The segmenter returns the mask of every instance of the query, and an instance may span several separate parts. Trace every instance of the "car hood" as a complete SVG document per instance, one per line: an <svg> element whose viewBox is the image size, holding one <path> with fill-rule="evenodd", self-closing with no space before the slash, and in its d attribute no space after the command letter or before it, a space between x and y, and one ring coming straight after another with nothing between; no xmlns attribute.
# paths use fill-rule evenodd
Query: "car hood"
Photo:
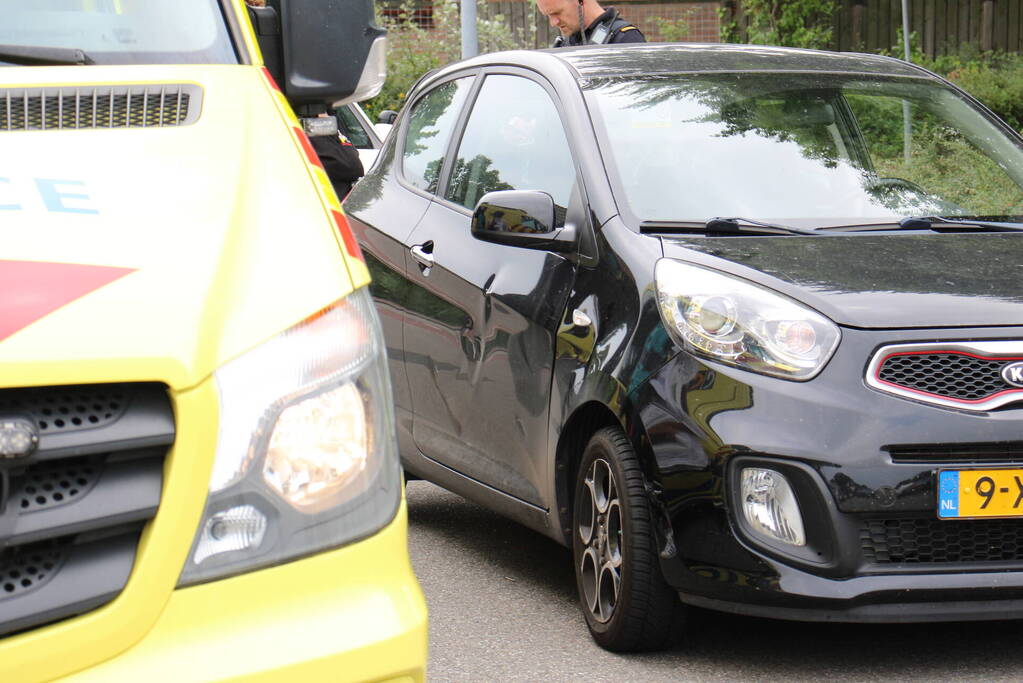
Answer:
<svg viewBox="0 0 1023 683"><path fill-rule="evenodd" d="M223 363L331 303L351 288L347 269L299 143L268 85L256 68L234 66L146 67L67 67L0 70L0 86L19 86L11 80L23 77L72 89L94 83L189 83L202 89L201 112L193 123L167 127L4 131L0 175L0 226L4 239L0 260L0 376L4 385L105 381L157 380L182 389L196 384Z"/></svg>
<svg viewBox="0 0 1023 683"><path fill-rule="evenodd" d="M911 328L1005 326L1023 324L1023 235L1008 233L962 234L900 234L872 235L862 233L816 237L663 237L664 255L732 273L782 292L811 306L841 325L863 328Z"/></svg>

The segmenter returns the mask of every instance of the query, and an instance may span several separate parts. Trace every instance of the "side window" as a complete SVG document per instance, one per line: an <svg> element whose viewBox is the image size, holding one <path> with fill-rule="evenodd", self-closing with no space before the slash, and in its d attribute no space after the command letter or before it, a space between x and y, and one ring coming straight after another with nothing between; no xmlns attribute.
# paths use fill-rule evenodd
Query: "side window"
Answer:
<svg viewBox="0 0 1023 683"><path fill-rule="evenodd" d="M335 109L335 113L337 117L340 131L343 134L351 141L354 146L360 149L372 149L372 143L369 135L366 131L357 115L347 106Z"/></svg>
<svg viewBox="0 0 1023 683"><path fill-rule="evenodd" d="M563 222L564 211L576 179L574 166L560 117L550 96L538 83L522 77L505 75L487 76L476 101L459 147L446 196L449 200L471 209L486 192L502 190L541 190L551 195L556 203L559 224Z"/></svg>
<svg viewBox="0 0 1023 683"><path fill-rule="evenodd" d="M431 192L436 192L444 154L456 119L475 77L464 77L444 84L431 91L417 102L411 111L403 149L403 175L408 182L421 189Z"/></svg>

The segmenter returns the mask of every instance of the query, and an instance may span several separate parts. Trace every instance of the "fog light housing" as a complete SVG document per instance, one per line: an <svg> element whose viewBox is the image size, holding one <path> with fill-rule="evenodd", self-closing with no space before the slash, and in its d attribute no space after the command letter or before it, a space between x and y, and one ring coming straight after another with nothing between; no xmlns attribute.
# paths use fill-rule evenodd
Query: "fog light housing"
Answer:
<svg viewBox="0 0 1023 683"><path fill-rule="evenodd" d="M798 503L791 487L786 477L777 471L769 469L748 467L741 470L740 477L742 511L749 526L753 531L770 541L778 541L797 547L805 546L806 542L802 518Z"/></svg>

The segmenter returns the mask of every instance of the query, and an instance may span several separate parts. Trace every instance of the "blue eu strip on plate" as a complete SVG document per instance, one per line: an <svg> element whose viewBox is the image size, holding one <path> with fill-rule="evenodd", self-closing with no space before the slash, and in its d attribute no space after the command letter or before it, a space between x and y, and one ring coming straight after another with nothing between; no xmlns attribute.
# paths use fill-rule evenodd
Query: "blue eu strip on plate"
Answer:
<svg viewBox="0 0 1023 683"><path fill-rule="evenodd" d="M938 510L940 518L953 518L959 516L959 471L943 471L939 473L939 501Z"/></svg>

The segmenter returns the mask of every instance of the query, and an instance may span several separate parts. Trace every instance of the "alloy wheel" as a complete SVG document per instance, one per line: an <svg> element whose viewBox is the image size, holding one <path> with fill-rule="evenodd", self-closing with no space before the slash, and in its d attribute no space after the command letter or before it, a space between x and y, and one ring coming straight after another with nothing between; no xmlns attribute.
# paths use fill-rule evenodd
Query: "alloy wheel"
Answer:
<svg viewBox="0 0 1023 683"><path fill-rule="evenodd" d="M621 588L623 555L623 537L621 504L618 494L618 487L611 467L605 459L597 458L591 464L583 481L582 494L577 502L578 508L576 531L583 546L579 568L584 604L598 622L607 623L614 614Z"/></svg>

